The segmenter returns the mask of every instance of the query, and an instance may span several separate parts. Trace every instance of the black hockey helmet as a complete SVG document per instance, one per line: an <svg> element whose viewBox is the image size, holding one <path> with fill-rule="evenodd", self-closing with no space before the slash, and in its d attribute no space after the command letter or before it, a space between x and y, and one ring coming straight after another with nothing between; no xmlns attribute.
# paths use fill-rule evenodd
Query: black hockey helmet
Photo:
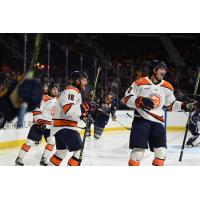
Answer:
<svg viewBox="0 0 200 200"><path fill-rule="evenodd" d="M86 73L81 71L73 71L70 76L70 80L73 81L77 81L75 80L80 79L87 78L88 80L88 77Z"/></svg>
<svg viewBox="0 0 200 200"><path fill-rule="evenodd" d="M166 69L167 72L167 66L165 62L160 60L153 60L150 64L149 69L150 67L150 75L154 74L153 73L153 70L156 69L156 72L159 68L163 68L162 67Z"/></svg>
<svg viewBox="0 0 200 200"><path fill-rule="evenodd" d="M58 90L60 89L59 84L55 83L51 83L48 87L49 91L53 88L55 87L59 89Z"/></svg>
<svg viewBox="0 0 200 200"><path fill-rule="evenodd" d="M76 84L76 80L80 80L84 78L88 79L88 77L86 73L81 71L73 71L70 76L69 79L69 83L75 86Z"/></svg>

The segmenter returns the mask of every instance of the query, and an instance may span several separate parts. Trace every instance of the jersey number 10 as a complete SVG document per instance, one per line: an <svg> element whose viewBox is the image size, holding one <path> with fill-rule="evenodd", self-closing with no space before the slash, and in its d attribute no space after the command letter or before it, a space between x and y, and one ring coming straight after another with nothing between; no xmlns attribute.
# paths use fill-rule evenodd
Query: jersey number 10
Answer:
<svg viewBox="0 0 200 200"><path fill-rule="evenodd" d="M74 95L73 94L69 94L68 96L68 100L69 100L73 101L74 99Z"/></svg>

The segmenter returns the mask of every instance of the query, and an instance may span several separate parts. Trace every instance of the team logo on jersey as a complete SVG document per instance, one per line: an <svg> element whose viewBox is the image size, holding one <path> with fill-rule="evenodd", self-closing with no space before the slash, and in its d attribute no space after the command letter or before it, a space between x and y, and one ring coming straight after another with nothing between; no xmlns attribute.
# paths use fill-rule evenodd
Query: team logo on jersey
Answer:
<svg viewBox="0 0 200 200"><path fill-rule="evenodd" d="M156 108L160 107L161 103L161 96L157 94L152 94L148 97L154 102L155 106L154 110L155 109L158 109Z"/></svg>

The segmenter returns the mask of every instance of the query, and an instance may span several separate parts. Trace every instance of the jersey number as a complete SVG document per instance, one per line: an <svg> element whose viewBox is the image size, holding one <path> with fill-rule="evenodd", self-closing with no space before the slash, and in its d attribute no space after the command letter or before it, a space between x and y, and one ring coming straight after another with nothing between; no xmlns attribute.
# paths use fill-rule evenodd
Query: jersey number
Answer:
<svg viewBox="0 0 200 200"><path fill-rule="evenodd" d="M68 100L69 100L73 101L74 99L74 95L73 94L69 94L68 96Z"/></svg>
<svg viewBox="0 0 200 200"><path fill-rule="evenodd" d="M55 112L55 106L53 106L51 110L51 115L54 116Z"/></svg>

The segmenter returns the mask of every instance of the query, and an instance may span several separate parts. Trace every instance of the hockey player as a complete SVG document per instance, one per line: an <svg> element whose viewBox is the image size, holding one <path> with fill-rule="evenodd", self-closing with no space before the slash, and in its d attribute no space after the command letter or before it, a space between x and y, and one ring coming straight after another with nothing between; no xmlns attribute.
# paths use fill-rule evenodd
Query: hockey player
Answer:
<svg viewBox="0 0 200 200"><path fill-rule="evenodd" d="M0 73L0 89L1 87L0 94L0 128L4 128L3 127L7 120L8 121L12 121L18 114L20 108L23 102L26 102L28 105L28 110L26 111L33 111L40 103L42 96L42 90L41 85L37 80L31 79L24 80L23 82L19 83L19 80L11 81L8 85L3 83L10 81L5 81L8 79L7 78L6 74L2 73Z"/></svg>
<svg viewBox="0 0 200 200"><path fill-rule="evenodd" d="M48 83L44 83L43 86L43 96L48 95L49 94L49 90ZM42 137L40 141L35 141L35 144L38 145L42 142ZM39 108L38 107L38 109L39 109ZM36 108L36 110L37 110L37 109Z"/></svg>
<svg viewBox="0 0 200 200"><path fill-rule="evenodd" d="M200 144L200 109L198 109L194 111L191 116L191 120L189 122L189 129L191 133L193 135L191 138L190 137L186 143L187 146L192 146L190 147L196 146Z"/></svg>
<svg viewBox="0 0 200 200"><path fill-rule="evenodd" d="M132 149L129 160L128 164L131 166L139 166L145 152L149 144L150 150L154 152L154 159L151 165L158 166L163 166L166 158L166 151L167 147L166 140L166 132L164 126L163 109L162 111L163 106L167 106L168 111L172 111L189 110L195 107L195 102L191 102L189 103L177 101L173 93L174 89L170 83L164 80L163 80L167 70L166 64L164 62L157 60L153 60L150 66L150 72L149 76L140 79L136 81L131 85L126 92L123 100L124 104L131 108L135 108L134 114L135 116L132 125L129 144L129 148Z"/></svg>
<svg viewBox="0 0 200 200"><path fill-rule="evenodd" d="M48 95L49 91L48 89L48 85L49 84L45 83L43 85L43 93L44 95Z"/></svg>
<svg viewBox="0 0 200 200"><path fill-rule="evenodd" d="M39 107L32 112L33 114L33 119L34 123L30 129L29 133L28 134L27 139L20 149L18 156L15 162L15 164L20 166L24 166L24 159L27 154L32 146L37 142L39 143L42 138L43 135L47 143L45 147L45 149L40 162L40 165L44 165L44 166L48 164L48 159L50 155L53 150L55 143L55 138L52 136L50 136L50 132L52 121L52 116L54 115L55 111L55 105L57 101L57 96L59 88L60 87L56 84L52 84L49 88L49 95L43 95L42 101L40 107Z"/></svg>
<svg viewBox="0 0 200 200"><path fill-rule="evenodd" d="M86 73L78 71L74 71L70 77L69 84L66 88L62 93L58 100L58 103L56 104L55 113L53 121L54 121L53 126L51 132L55 136L56 144L56 150L55 154L51 157L49 165L52 166L59 166L64 158L67 156L67 151L73 152L73 156L68 160L68 165L73 166L79 166L82 160L79 160L80 152L82 148L82 141L79 133L77 130L77 125L79 121L81 116L86 117L91 107L90 103L82 103L82 99L81 94L85 89L87 82L88 77L87 77Z"/></svg>
<svg viewBox="0 0 200 200"><path fill-rule="evenodd" d="M112 120L115 120L116 118L115 114L116 110L116 106L113 101L113 96L112 94L108 94L102 102L99 102L98 107L98 109L94 110L96 111L92 113L92 117L94 120L94 138L98 140L101 136L105 127L107 124L109 120L111 114ZM91 129L90 127L87 131L87 137L90 137L91 135Z"/></svg>

